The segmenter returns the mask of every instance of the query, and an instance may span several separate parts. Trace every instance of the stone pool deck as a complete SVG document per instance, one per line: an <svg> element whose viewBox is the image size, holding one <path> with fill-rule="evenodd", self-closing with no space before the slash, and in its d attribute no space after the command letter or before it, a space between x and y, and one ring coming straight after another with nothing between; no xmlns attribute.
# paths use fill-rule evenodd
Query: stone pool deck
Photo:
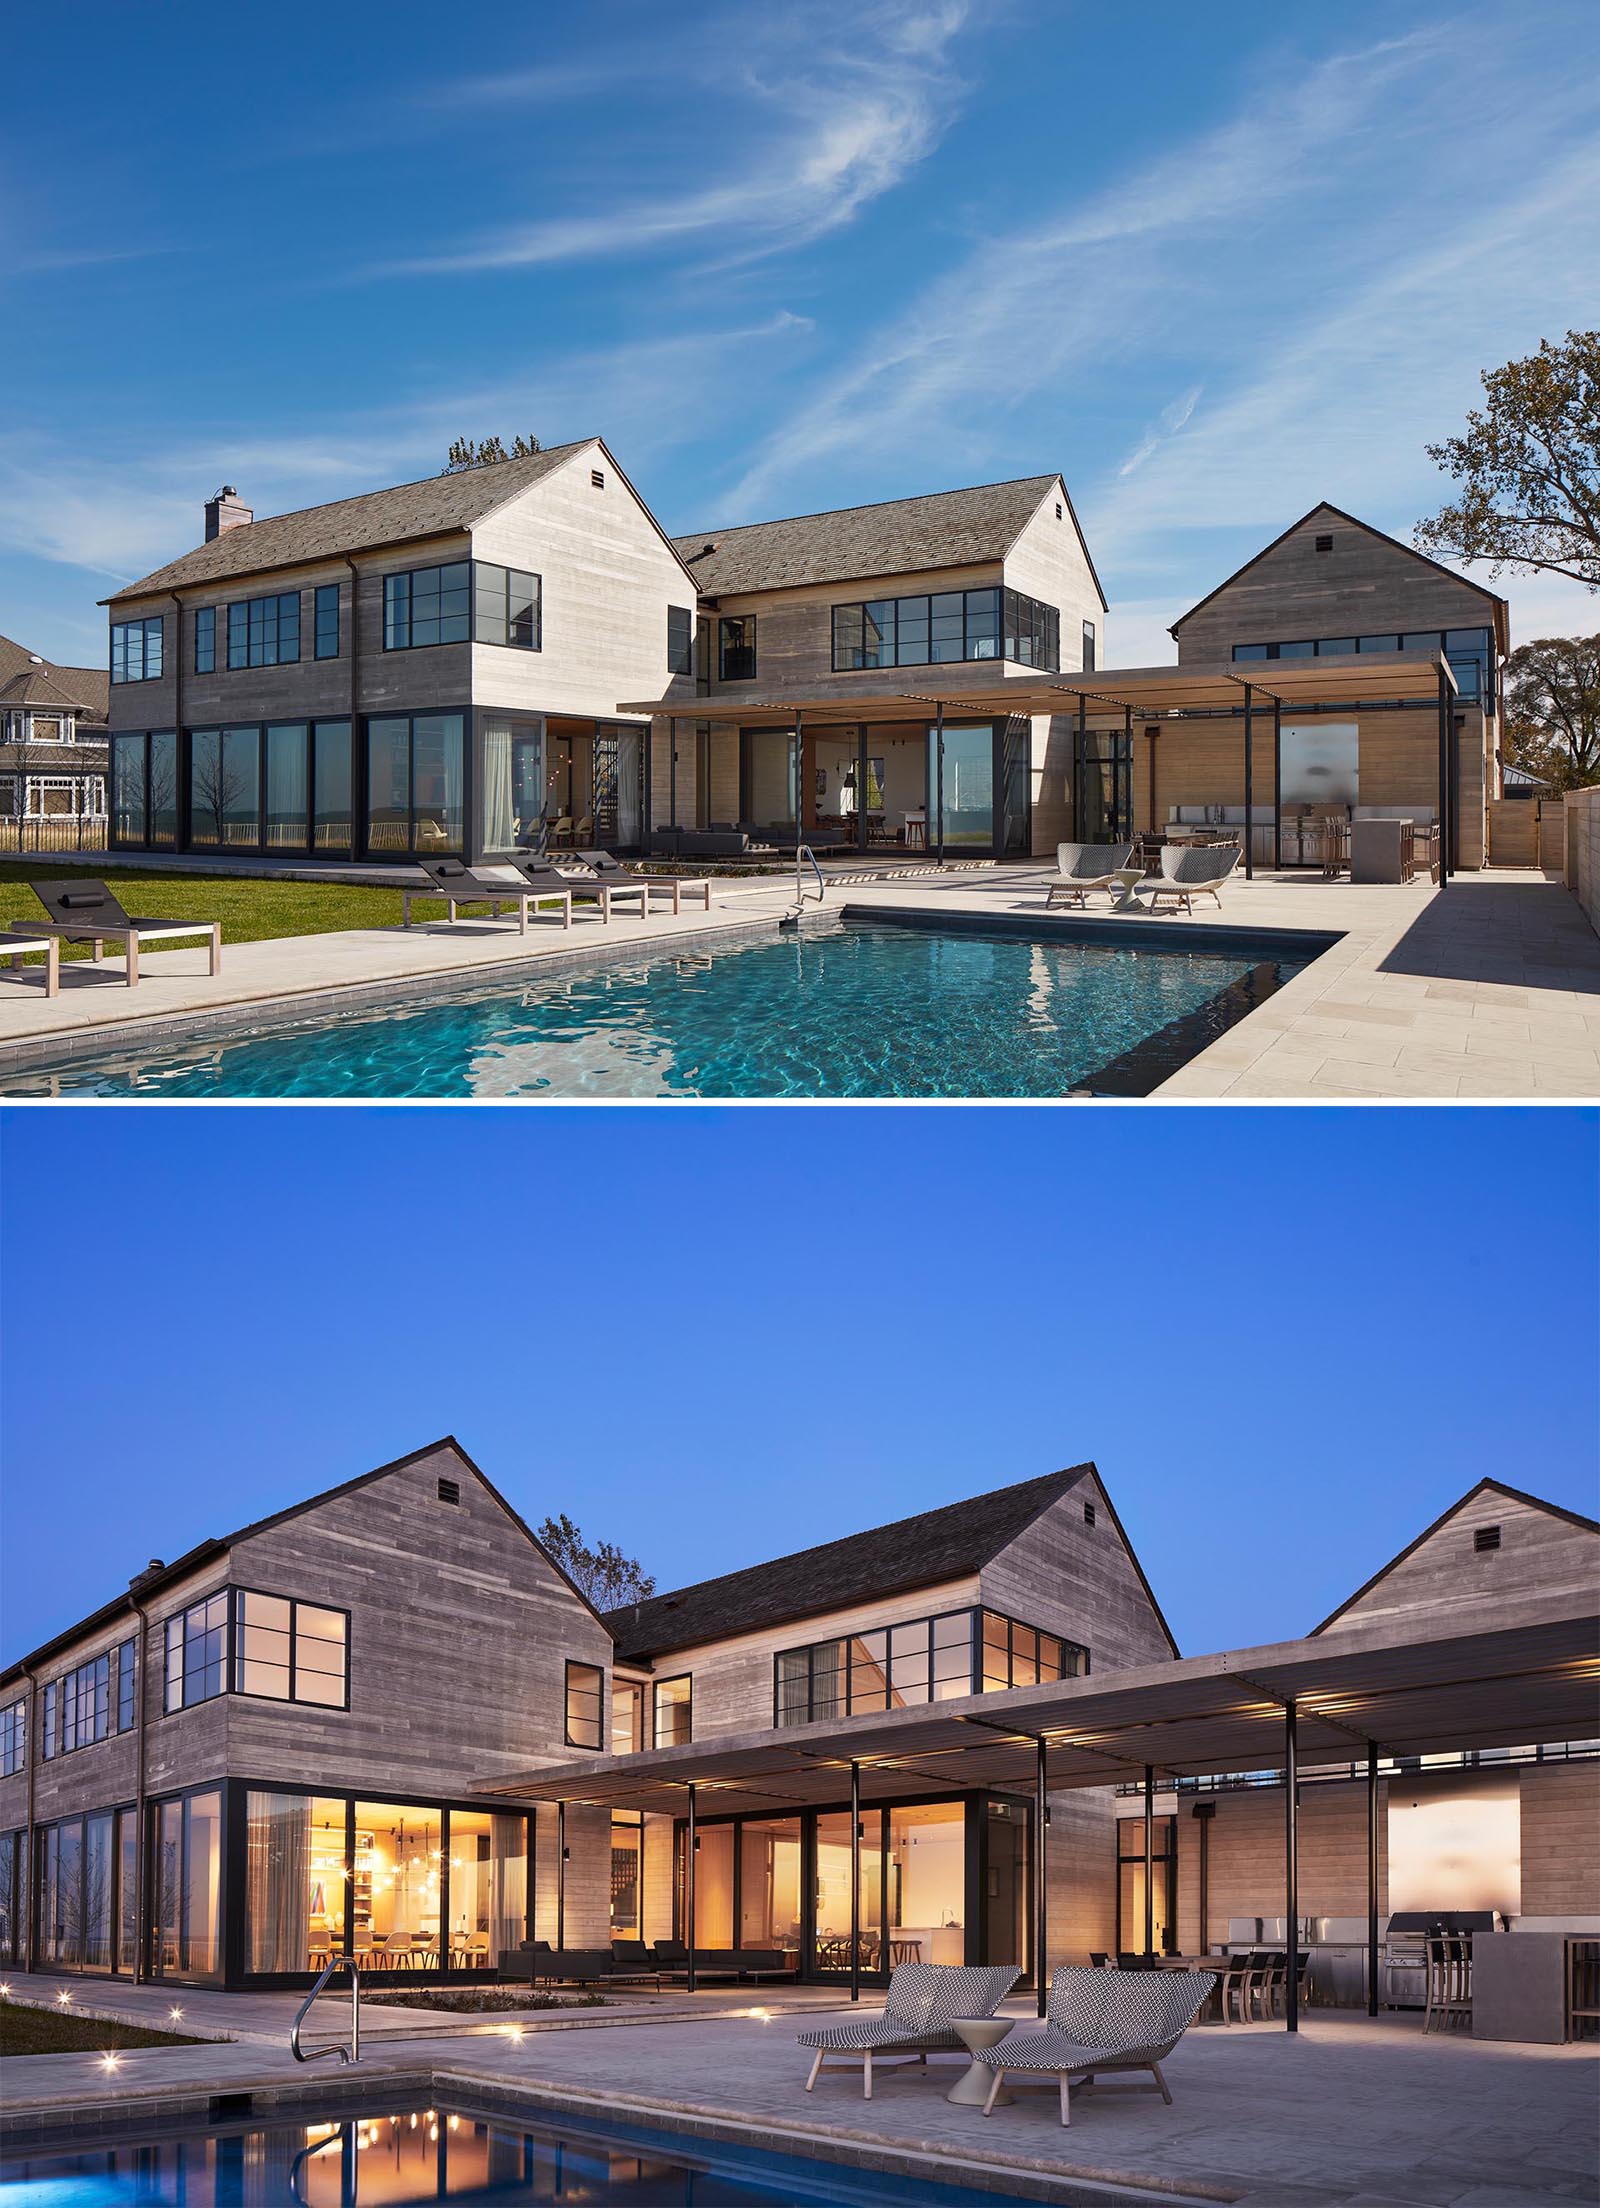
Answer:
<svg viewBox="0 0 1600 2208"><path fill-rule="evenodd" d="M1560 883L1534 872L1501 870L1457 877L1448 887L1365 888L1293 874L1230 883L1222 906L1161 918L1167 937L1202 931L1341 938L1272 999L1187 1064L1156 1092L1164 1099L1580 1099L1600 1096L1600 942ZM0 1077L35 1060L203 1035L207 1014L316 1012L395 990L504 976L511 983L578 962L709 948L719 936L772 929L792 901L792 886L768 878L717 883L711 909L577 922L568 932L546 915L523 937L506 921L343 932L225 947L222 976L208 978L202 951L151 952L136 992L121 986L116 964L65 963L59 998L47 1001L38 983L0 978ZM1045 866L1007 867L831 887L824 911L1025 920L1049 935L1155 939L1148 914L1112 914L1105 903L1044 915Z"/></svg>
<svg viewBox="0 0 1600 2208"><path fill-rule="evenodd" d="M1192 2029L1167 2065L1172 2107L1153 2094L1075 2095L1071 2130L1059 2127L1054 2089L1020 2090L1014 2105L988 2118L943 2099L959 2059L879 2072L870 2104L847 2072L828 2073L810 2097L803 2090L807 2058L794 2042L799 2006L831 2012L838 1998L811 1993L754 2005L726 1993L627 2009L532 2013L520 2042L501 2025L410 2012L405 2037L370 2029L359 2071L295 2069L280 2039L125 2053L111 2081L97 2056L17 2057L0 2066L0 2098L17 2150L40 2118L86 2144L107 2121L205 2119L207 2094L253 2093L253 2119L293 2120L280 2096L305 2091L375 2110L413 2092L440 2106L491 2108L512 2121L550 2107L733 2138L775 2149L976 2181L980 2173L1025 2197L1085 2201L1108 2197L1245 2202L1249 2208L1541 2208L1594 2199L1600 2163L1600 2059L1592 2046L1510 2046L1420 2031L1420 2021L1314 2010L1296 2038L1273 2026ZM196 2018L210 2004L288 2002L289 1997L188 1995L183 2002ZM109 1998L126 2014L140 1989L123 1989Z"/></svg>

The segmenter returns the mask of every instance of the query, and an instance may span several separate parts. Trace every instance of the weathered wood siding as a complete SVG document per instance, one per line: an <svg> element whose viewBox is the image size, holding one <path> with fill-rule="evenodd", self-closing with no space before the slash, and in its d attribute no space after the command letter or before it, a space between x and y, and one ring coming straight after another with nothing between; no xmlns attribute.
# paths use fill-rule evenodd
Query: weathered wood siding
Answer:
<svg viewBox="0 0 1600 2208"><path fill-rule="evenodd" d="M1372 1624L1421 1622L1431 1612L1458 1618L1466 1607L1492 1618L1495 1606L1507 1598L1534 1593L1592 1601L1600 1574L1600 1535L1555 1513L1490 1490L1469 1497L1417 1547L1389 1567L1377 1581L1323 1628L1330 1632ZM1500 1527L1500 1547L1479 1553L1474 1544L1479 1528Z"/></svg>
<svg viewBox="0 0 1600 2208"><path fill-rule="evenodd" d="M1088 1963L1091 1953L1115 1950L1116 1877L1115 1797L1109 1789L1078 1789L1051 1795L1047 1859L1047 1967Z"/></svg>
<svg viewBox="0 0 1600 2208"><path fill-rule="evenodd" d="M1092 1673L1168 1659L1174 1652L1097 1478L1089 1473L980 1571L982 1601L1027 1623L1044 1626L1090 1648ZM1094 1526L1085 1521L1085 1504L1095 1508Z"/></svg>
<svg viewBox="0 0 1600 2208"><path fill-rule="evenodd" d="M1519 1774L1521 1841L1521 1914L1526 1917L1600 1917L1600 1763L1528 1765Z"/></svg>
<svg viewBox="0 0 1600 2208"><path fill-rule="evenodd" d="M1226 1943L1230 1917L1281 1915L1286 1907L1285 1798L1282 1786L1244 1789L1206 1797L1216 1808L1209 1825L1207 1884L1208 1922L1200 1924L1200 1857L1204 1824L1193 1815L1194 1797L1178 1797L1176 1820L1178 1864L1178 1943L1183 1953ZM1298 1842L1298 1900L1301 1915L1365 1917L1367 1906L1367 1809L1365 1780L1348 1784L1333 1781L1301 1786ZM1379 1847L1379 1907L1387 1912L1387 1782L1380 1782Z"/></svg>

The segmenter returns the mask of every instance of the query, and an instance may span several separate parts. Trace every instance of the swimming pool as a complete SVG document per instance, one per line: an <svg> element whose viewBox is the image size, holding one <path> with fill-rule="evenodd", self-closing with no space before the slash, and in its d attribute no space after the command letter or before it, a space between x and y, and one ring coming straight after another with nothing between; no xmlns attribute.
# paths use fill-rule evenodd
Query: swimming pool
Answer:
<svg viewBox="0 0 1600 2208"><path fill-rule="evenodd" d="M0 2201L8 2208L129 2208L137 2202L181 2203L183 2208L362 2208L448 2200L457 2208L471 2204L562 2201L627 2204L627 2208L913 2208L968 2208L1017 2196L701 2139L690 2134L601 2124L570 2116L492 2116L428 2107L308 2124L303 2121L117 2143L88 2152L22 2156L0 2163Z"/></svg>
<svg viewBox="0 0 1600 2208"><path fill-rule="evenodd" d="M1079 1094L1144 1095L1298 972L1314 951L1265 946L1106 941L980 925L956 928L845 922L798 935L765 935L510 981L503 975L453 991L356 1010L266 1021L203 1041L190 1037L15 1073L0 1084L3 1095L189 1098L1048 1098Z"/></svg>

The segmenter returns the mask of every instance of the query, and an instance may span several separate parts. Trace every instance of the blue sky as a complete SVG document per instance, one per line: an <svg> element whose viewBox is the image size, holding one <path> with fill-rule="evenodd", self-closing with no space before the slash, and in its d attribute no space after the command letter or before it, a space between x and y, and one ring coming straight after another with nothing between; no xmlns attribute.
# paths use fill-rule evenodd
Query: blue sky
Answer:
<svg viewBox="0 0 1600 2208"><path fill-rule="evenodd" d="M1107 642L1116 663L1171 656L1166 623L1320 496L1402 535L1439 497L1423 443L1456 429L1486 368L1590 317L1600 253L1600 13L1591 0L1346 0L1336 9L1234 0L1107 9L1050 0L826 0L664 9L636 0L511 12L470 1L246 9L83 1L17 11L7 29L8 119L0 145L0 258L9 340L0 374L0 629L66 661L104 658L103 595L194 542L203 499L225 479L267 513L433 472L454 434L530 430L548 443L600 431L669 528L687 529L1061 467L1115 605ZM1594 599L1576 586L1512 579L1521 634L1594 624Z"/></svg>
<svg viewBox="0 0 1600 2208"><path fill-rule="evenodd" d="M562 1109L12 1110L0 1116L6 1191L0 1249L12 1344L1 1413L0 1655L16 1655L124 1587L130 1572L453 1431L526 1517L562 1510L635 1551L665 1588L1094 1457L1186 1651L1304 1631L1485 1473L1597 1512L1597 1114L1581 1110L730 1110L687 1112ZM85 1233L71 1194L90 1165L107 1199Z"/></svg>

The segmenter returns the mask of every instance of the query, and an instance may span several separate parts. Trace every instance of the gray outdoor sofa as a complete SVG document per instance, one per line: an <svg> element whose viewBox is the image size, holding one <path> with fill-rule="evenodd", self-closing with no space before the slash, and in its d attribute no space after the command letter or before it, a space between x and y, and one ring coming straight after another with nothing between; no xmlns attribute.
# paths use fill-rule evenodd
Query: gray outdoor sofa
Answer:
<svg viewBox="0 0 1600 2208"><path fill-rule="evenodd" d="M871 2100L874 2057L913 2058L925 2063L928 2053L966 2053L965 2045L953 2028L955 2020L992 2017L1020 1974L1016 1966L964 1966L924 1963L898 1965L891 1976L883 2011L842 2025L810 2027L796 2035L798 2044L816 2051L805 2089L810 2093L822 2068L862 2065L864 2098ZM828 2056L842 2058L830 2066Z"/></svg>
<svg viewBox="0 0 1600 2208"><path fill-rule="evenodd" d="M1133 1972L1066 1966L1053 1972L1045 2022L1015 2027L992 2047L975 2051L974 2060L992 2073L984 2114L991 2114L1007 2076L1051 2076L1059 2081L1061 2124L1070 2125L1069 2087L1074 2083L1092 2087L1100 2074L1123 2070L1148 2071L1155 2085L1111 2087L1109 2091L1159 2091L1168 2105L1172 2099L1160 2066L1217 1985L1216 1973L1157 1970Z"/></svg>

